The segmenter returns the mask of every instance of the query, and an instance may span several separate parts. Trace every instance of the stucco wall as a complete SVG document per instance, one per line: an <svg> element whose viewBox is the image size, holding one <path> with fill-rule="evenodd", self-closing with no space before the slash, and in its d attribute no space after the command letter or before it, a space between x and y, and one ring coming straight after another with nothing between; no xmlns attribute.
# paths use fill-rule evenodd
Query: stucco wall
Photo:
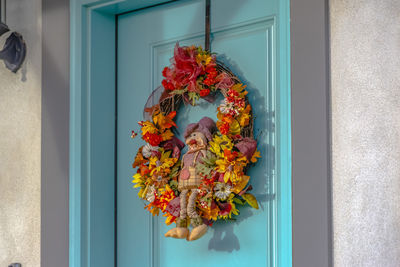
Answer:
<svg viewBox="0 0 400 267"><path fill-rule="evenodd" d="M331 0L330 7L331 35L332 128L333 148L333 188L334 266L399 266L400 262L400 93L400 0Z"/></svg>
<svg viewBox="0 0 400 267"><path fill-rule="evenodd" d="M33 267L40 266L40 181L41 103L41 0L20 0L7 2L7 23L11 29L21 33L26 41L28 49L26 64L17 74L13 74L4 67L3 62L0 62L0 266L6 266L13 262L21 262L22 266ZM3 49L4 37L0 41L0 49Z"/></svg>

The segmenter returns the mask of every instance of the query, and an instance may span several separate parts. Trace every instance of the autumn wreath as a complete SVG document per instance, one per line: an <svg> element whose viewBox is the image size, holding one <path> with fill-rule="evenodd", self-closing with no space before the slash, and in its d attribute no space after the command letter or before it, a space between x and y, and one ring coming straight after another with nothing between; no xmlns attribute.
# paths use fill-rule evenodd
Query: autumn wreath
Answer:
<svg viewBox="0 0 400 267"><path fill-rule="evenodd" d="M216 55L195 46L181 47L177 44L175 47L171 65L163 69L162 93L155 105L145 107L145 112L149 119L145 121L140 121L142 139L147 143L138 150L133 166L137 171L133 178L134 187L140 188L139 197L147 202L145 207L154 215L164 213L167 225L176 222L177 226L168 232L166 236L191 240L199 239L216 220L233 220L239 213L238 207L247 203L252 207L258 209L257 199L250 192L249 177L246 172L250 165L256 162L260 155L253 137L253 122L252 109L247 97L246 86L227 68L216 59ZM193 105L201 98L210 102L214 101L217 93L221 93L224 98L217 109L217 123L207 117L188 126L184 134L185 142L189 149L181 158L181 151L185 144L174 135L176 125L174 119L181 102ZM193 227L191 234L187 228L190 223Z"/></svg>

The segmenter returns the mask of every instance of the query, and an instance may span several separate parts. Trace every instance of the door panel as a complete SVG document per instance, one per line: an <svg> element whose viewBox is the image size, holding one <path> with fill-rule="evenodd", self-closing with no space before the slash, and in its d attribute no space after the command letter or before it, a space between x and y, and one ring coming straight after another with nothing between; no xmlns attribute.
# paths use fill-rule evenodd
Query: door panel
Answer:
<svg viewBox="0 0 400 267"><path fill-rule="evenodd" d="M276 234L277 223L276 168L275 160L277 156L275 129L276 75L276 28L277 0L212 0L211 14L212 30L212 51L218 53L220 58L248 87L250 103L253 107L255 116L255 136L258 140L262 158L249 172L254 189L252 192L260 202L260 209L256 210L246 207L241 207L241 213L235 222L218 222L211 227L206 235L199 240L192 242L165 238L163 234L172 227L164 224L164 217L156 218L143 209L145 204L137 196L137 190L132 189L131 177L135 173L131 166L137 149L145 143L137 137L133 142L130 138L130 131L138 129L137 121L142 120L143 107L152 90L161 84L163 67L168 65L176 40L182 45L204 45L204 1L183 1L118 16L118 138L117 155L118 159L117 172L118 186L117 239L118 243L117 258L119 267L137 266L275 266L277 245ZM177 119L178 128L182 133L188 123L197 122L204 115L215 119L218 100L213 105L201 102L195 107L181 107Z"/></svg>

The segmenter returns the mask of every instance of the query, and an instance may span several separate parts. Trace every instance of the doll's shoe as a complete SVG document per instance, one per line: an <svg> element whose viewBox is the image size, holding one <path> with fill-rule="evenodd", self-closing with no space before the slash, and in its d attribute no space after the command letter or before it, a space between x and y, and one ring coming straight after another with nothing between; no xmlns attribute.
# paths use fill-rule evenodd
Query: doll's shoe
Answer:
<svg viewBox="0 0 400 267"><path fill-rule="evenodd" d="M174 228L170 229L166 234L165 232L165 237L176 237L177 235L177 228Z"/></svg>
<svg viewBox="0 0 400 267"><path fill-rule="evenodd" d="M192 241L196 240L200 238L207 232L208 226L204 224L194 227L190 234L188 238L187 239L188 241Z"/></svg>
<svg viewBox="0 0 400 267"><path fill-rule="evenodd" d="M171 237L179 239L185 239L189 235L189 231L188 228L181 227L177 227L168 231L165 235L165 237Z"/></svg>

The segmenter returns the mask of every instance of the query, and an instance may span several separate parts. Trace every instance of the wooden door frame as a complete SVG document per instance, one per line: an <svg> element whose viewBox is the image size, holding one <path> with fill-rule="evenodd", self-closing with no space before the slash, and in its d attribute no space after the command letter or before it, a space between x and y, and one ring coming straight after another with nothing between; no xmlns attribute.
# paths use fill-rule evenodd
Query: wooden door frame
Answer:
<svg viewBox="0 0 400 267"><path fill-rule="evenodd" d="M114 189L114 180L108 179L114 175L114 155L103 151L114 151L115 103L114 91L115 79L115 15L123 12L169 1L80 0L70 1L71 28L70 87L70 152L69 237L69 265L74 267L87 266L113 266L114 244L108 240L114 235ZM328 71L329 55L326 42L327 24L327 1L297 1L291 0L291 32L289 37L289 25L287 25L287 42L292 37L291 50L291 69L284 70L288 75L291 71L291 88L281 100L287 101L282 124L283 130L289 132L286 149L290 152L291 144L294 148L292 156L280 159L290 177L291 163L293 182L288 178L283 196L288 196L280 202L289 214L283 214L280 220L286 220L285 229L281 229L282 241L280 251L287 251L278 257L283 260L283 266L289 266L293 258L293 264L299 266L296 261L312 263L312 257L304 257L311 250L323 251L319 264L308 264L308 266L328 266L331 255L330 241L329 146L329 108L329 75ZM312 140L302 135L317 131L317 136L324 135L314 146L321 148L318 154L309 154L307 163L301 160L311 148L295 145L305 141L308 145ZM323 237L307 245L309 249L304 249L304 243L300 241L310 240L311 236L302 236L301 230L310 230L311 225L318 225ZM301 122L307 122L307 118L301 116L315 111L322 116L316 126L311 124L306 130ZM320 21L324 30L318 33L318 40L300 38L299 33L312 31ZM315 96L316 102L305 101L297 107L300 92L311 93L311 99ZM302 212L310 210L304 203L319 205L305 216ZM305 170L304 166L318 169L319 177ZM318 21L301 19L316 16L311 11L317 9ZM310 162L321 162L325 163L321 166L311 166ZM319 181L317 191L312 190L314 181ZM321 48L317 57L311 48ZM313 75L312 70L323 73L322 77ZM300 119L295 122L290 120L291 115ZM306 89L307 84L305 80L311 81L311 87ZM95 223L97 218L102 218L102 224ZM289 0L284 8L289 13ZM302 23L293 25L294 18ZM310 66L309 71L304 71L304 65ZM316 59L312 63L307 55ZM289 49L283 53L289 56ZM304 182L312 183L307 187ZM285 80L289 86L289 77ZM293 238L291 218L293 220ZM294 52L302 51L301 55ZM93 162L97 163L93 169Z"/></svg>

